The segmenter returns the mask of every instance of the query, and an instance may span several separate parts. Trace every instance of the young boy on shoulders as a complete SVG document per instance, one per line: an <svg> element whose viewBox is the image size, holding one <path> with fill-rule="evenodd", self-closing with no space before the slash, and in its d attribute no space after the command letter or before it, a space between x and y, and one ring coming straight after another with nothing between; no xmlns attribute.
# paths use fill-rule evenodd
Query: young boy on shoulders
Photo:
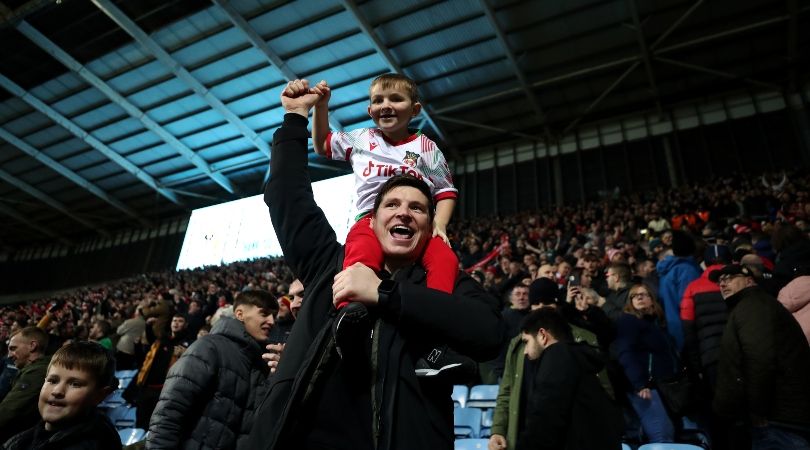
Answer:
<svg viewBox="0 0 810 450"><path fill-rule="evenodd" d="M423 180L429 185L436 205L433 235L420 259L427 275L427 287L449 293L453 291L458 271L458 259L449 245L446 229L452 215L458 192L452 182L452 177L443 154L435 143L420 132L408 129L409 122L420 113L422 106L419 101L416 83L411 79L400 74L388 73L375 78L370 85L368 112L376 127L358 129L346 132L331 132L328 122L328 104L331 94L327 81L321 81L311 89L322 97L314 107L312 131L313 145L316 153L334 160L344 160L350 163L355 176L358 217L346 238L343 269L359 262L378 273L382 270L383 251L370 226L372 208L379 187L394 175L408 174ZM390 231L404 242L414 234L406 225ZM351 303L353 308L364 309L361 303ZM338 309L348 306L345 302L337 305Z"/></svg>
<svg viewBox="0 0 810 450"><path fill-rule="evenodd" d="M115 428L105 416L96 410L97 405L109 395L117 385L114 359L111 354L98 343L85 341L68 343L55 352L49 364L45 381L39 395L38 408L42 420L35 426L14 436L4 444L3 449L7 450L28 449L49 449L72 450L80 449L117 450L122 448L121 440Z"/></svg>

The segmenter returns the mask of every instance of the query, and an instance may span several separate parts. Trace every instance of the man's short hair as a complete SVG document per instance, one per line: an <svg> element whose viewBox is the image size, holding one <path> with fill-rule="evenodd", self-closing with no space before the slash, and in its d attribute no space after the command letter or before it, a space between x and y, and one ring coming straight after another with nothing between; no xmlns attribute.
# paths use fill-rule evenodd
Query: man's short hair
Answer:
<svg viewBox="0 0 810 450"><path fill-rule="evenodd" d="M521 332L535 336L541 328L546 330L557 340L563 342L573 342L573 334L570 326L563 316L557 309L547 308L540 308L529 313L524 319L521 324Z"/></svg>
<svg viewBox="0 0 810 450"><path fill-rule="evenodd" d="M112 331L112 327L109 321L105 320L97 320L96 322L100 329L101 329L103 336L107 336L111 334Z"/></svg>
<svg viewBox="0 0 810 450"><path fill-rule="evenodd" d="M248 290L240 293L236 298L234 305L234 309L242 305L251 305L271 312L274 314L278 312L279 306L275 297L269 292L262 290Z"/></svg>
<svg viewBox="0 0 810 450"><path fill-rule="evenodd" d="M97 387L108 387L115 388L119 385L115 375L115 359L109 351L96 342L86 341L75 341L66 344L57 350L52 357L48 367L59 366L71 370L77 370L85 372L92 376L96 382Z"/></svg>
<svg viewBox="0 0 810 450"><path fill-rule="evenodd" d="M631 281L632 273L631 269L629 265L625 263L612 263L608 266L608 270L611 270L616 273L618 277L620 282L626 283Z"/></svg>
<svg viewBox="0 0 810 450"><path fill-rule="evenodd" d="M412 187L417 189L426 197L429 219L432 224L435 213L435 207L429 186L423 181L411 175L405 174L400 174L390 178L380 187L373 206L372 214L376 213L385 195L390 191L398 187Z"/></svg>
<svg viewBox="0 0 810 450"><path fill-rule="evenodd" d="M396 88L403 88L408 94L413 103L419 102L418 92L416 82L407 76L395 73L386 73L375 78L370 85L370 89L378 85L383 89Z"/></svg>
<svg viewBox="0 0 810 450"><path fill-rule="evenodd" d="M45 331L40 328L34 326L30 326L22 329L13 335L19 335L23 338L28 340L32 340L37 342L37 351L40 353L45 353L48 343L49 339L48 335Z"/></svg>

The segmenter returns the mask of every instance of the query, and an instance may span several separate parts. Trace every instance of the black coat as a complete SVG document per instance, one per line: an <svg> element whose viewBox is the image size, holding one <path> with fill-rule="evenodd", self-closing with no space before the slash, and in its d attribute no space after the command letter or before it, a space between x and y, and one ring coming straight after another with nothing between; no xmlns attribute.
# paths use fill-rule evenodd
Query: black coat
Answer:
<svg viewBox="0 0 810 450"><path fill-rule="evenodd" d="M261 358L262 348L246 331L241 321L228 317L222 317L217 322L210 333L194 342L171 368L150 422L146 448L151 449L220 449L249 448L244 445L252 426L257 399L261 398L269 369Z"/></svg>
<svg viewBox="0 0 810 450"><path fill-rule="evenodd" d="M82 420L66 428L56 432L48 437L44 428L44 421L35 426L9 439L3 446L3 450L119 450L123 447L120 438L116 430L107 418L103 415L95 411Z"/></svg>
<svg viewBox="0 0 810 450"><path fill-rule="evenodd" d="M609 399L596 376L605 364L604 357L590 345L558 342L545 349L540 356L531 396L528 400L525 423L517 443L516 450L577 450L616 449L620 448L623 426L620 412Z"/></svg>
<svg viewBox="0 0 810 450"><path fill-rule="evenodd" d="M336 240L334 232L314 201L307 169L307 121L297 114L286 114L283 125L274 135L271 175L265 194L272 221L287 262L306 288L306 295L276 373L272 378L268 393L259 409L251 438L251 447L257 449L283 449L302 448L303 429L339 429L347 437L330 443L335 448L347 448L349 442L377 443L377 449L452 449L454 445L452 387L451 380L416 378L415 362L432 348L444 344L479 361L493 359L506 339L505 326L499 313L497 300L486 294L472 278L460 272L453 295L425 288L425 271L416 265L397 271L393 278L398 281L398 288L386 305L370 308L377 320L367 362L358 364L365 376L345 379L336 386L335 356L331 325L335 315L331 289L334 275L340 270L344 249ZM352 406L329 403L335 392L323 392L325 386L332 386L341 391L358 392L356 396L345 397L353 402ZM352 420L359 421L358 416L367 419L373 426L356 430L345 424ZM317 415L324 410L340 411L335 415ZM367 406L356 398L369 397Z"/></svg>
<svg viewBox="0 0 810 450"><path fill-rule="evenodd" d="M741 290L726 300L731 310L722 339L718 369L718 376L713 404L715 411L724 416L742 418L752 415L774 422L810 428L810 348L798 323L795 319L776 299L755 286Z"/></svg>

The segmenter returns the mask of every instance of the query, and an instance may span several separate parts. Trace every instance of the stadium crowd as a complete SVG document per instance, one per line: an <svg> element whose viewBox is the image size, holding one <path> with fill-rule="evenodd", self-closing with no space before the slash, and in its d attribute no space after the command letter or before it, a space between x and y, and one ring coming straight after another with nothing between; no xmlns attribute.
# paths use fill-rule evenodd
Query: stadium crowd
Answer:
<svg viewBox="0 0 810 450"><path fill-rule="evenodd" d="M746 439L740 428L713 413L712 399L729 395L714 384L730 368L720 365L722 336L731 315L723 300L739 291L722 291L738 280L761 287L762 295L777 298L801 325L805 339L792 345L807 347L810 337L810 176L806 170L787 173L724 177L667 190L648 191L582 204L451 222L447 232L462 267L502 302L503 314L513 338L521 335L521 322L532 309L549 305L557 307L572 326L585 332L609 359L602 382L610 396L625 407L625 439L670 441L686 439L679 416L687 414L707 430L715 448L741 448L735 439ZM137 427L147 429L169 368L197 337L207 333L222 316L234 316L234 300L244 291L263 290L278 298L279 308L269 341L283 344L294 320L293 274L282 259L266 258L214 267L146 274L54 294L40 300L0 307L0 431L0 443L38 420L36 405L14 405L7 394L24 365L9 349L10 337L29 327L38 327L50 335L44 355L51 354L68 341L93 340L115 353L118 368L141 370L124 397L138 407ZM514 399L530 394L518 391L511 403L502 385L492 431L491 447L515 448ZM681 364L698 395L684 410L667 403L654 383L677 375ZM508 381L516 370L528 371L530 364L517 370L511 355L520 343L514 342L496 359L480 365L478 377L467 382L490 384ZM796 387L769 371L765 395L781 396L787 387ZM785 415L806 415L807 406L798 411L751 411L755 419L777 422ZM783 330L756 326L757 317L748 317L757 333L785 334ZM806 348L789 355L804 355Z"/></svg>

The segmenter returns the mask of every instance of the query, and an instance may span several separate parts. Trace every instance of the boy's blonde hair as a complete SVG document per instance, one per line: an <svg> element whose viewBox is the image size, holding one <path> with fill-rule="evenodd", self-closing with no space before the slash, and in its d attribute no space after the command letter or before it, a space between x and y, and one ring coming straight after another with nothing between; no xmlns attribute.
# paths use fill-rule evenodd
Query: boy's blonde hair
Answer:
<svg viewBox="0 0 810 450"><path fill-rule="evenodd" d="M96 342L84 341L75 341L64 345L56 351L52 357L48 367L49 372L52 366L56 365L71 370L79 370L87 373L95 379L97 388L109 387L113 388L117 388L118 382L115 376L115 359L109 351Z"/></svg>
<svg viewBox="0 0 810 450"><path fill-rule="evenodd" d="M397 88L403 88L407 93L413 103L419 102L419 99L416 82L407 76L395 73L386 73L375 78L371 83L370 90L376 86L380 86L382 89Z"/></svg>

